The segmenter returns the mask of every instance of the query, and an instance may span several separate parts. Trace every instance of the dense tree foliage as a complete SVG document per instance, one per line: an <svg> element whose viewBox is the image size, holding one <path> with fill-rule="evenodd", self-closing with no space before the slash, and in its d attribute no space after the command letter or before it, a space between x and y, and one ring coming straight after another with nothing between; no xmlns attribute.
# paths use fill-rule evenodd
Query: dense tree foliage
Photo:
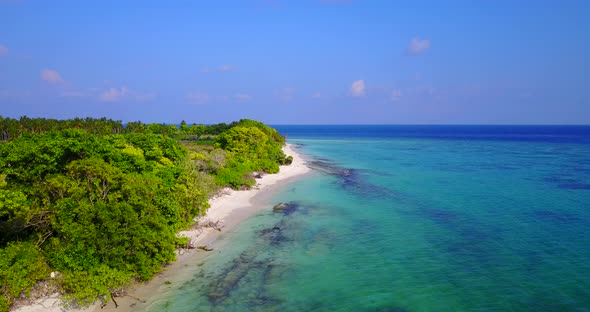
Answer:
<svg viewBox="0 0 590 312"><path fill-rule="evenodd" d="M123 126L121 121L114 121L110 119L103 118L99 119L89 118L78 118L66 120L62 120L39 118L31 118L24 116L19 119L5 118L0 115L0 141L4 141L19 137L24 134L38 134L53 131L76 128L83 129L92 134L100 135L104 135L123 132Z"/></svg>
<svg viewBox="0 0 590 312"><path fill-rule="evenodd" d="M6 311L15 298L27 295L33 285L47 278L50 271L58 271L60 276L53 281L65 296L81 304L92 302L99 297L108 298L113 291L123 288L134 279L147 280L175 257L175 249L180 242L174 233L190 225L195 216L203 214L208 206L207 200L219 187L228 186L238 188L253 185L251 171L278 172L278 166L286 161L281 148L285 140L275 130L261 123L249 120L212 126L180 124L180 128L172 125L129 123L125 126L107 119L79 119L64 121L45 119L29 119L25 117L18 120L0 118L0 130L8 141L0 144L0 292L0 311ZM214 135L212 146L192 145L183 146L175 135Z"/></svg>
<svg viewBox="0 0 590 312"><path fill-rule="evenodd" d="M200 153L194 153L190 156L197 161L201 167L212 173L218 186L229 186L235 189L254 186L255 181L251 172L277 173L279 169L278 165L287 164L288 160L282 151L282 147L285 143L285 138L274 129L260 122L247 119L243 119L237 122L208 126L206 134L211 134L221 131L219 135L213 137L211 143L215 149L207 156Z"/></svg>
<svg viewBox="0 0 590 312"><path fill-rule="evenodd" d="M38 118L30 118L26 116L20 117L19 119L7 118L0 116L0 141L7 141L21 136L25 134L37 134L68 129L81 129L86 130L89 134L102 135L125 133L143 133L160 134L167 136L192 135L198 138L204 135L218 135L237 125L244 120L230 124L222 123L210 125L196 124L189 125L183 120L179 127L172 124L145 124L140 121L136 121L123 124L122 122L104 118L97 119L93 118L77 118L65 120Z"/></svg>
<svg viewBox="0 0 590 312"><path fill-rule="evenodd" d="M222 149L228 152L231 156L224 166L218 170L217 179L218 183L235 187L242 185L251 185L254 183L253 178L246 175L250 172L255 171L260 171L268 173L275 173L279 171L279 164L285 163L285 156L282 150L285 141L283 137L278 134L276 130L256 121L248 120L242 120L228 130L220 134L216 140L214 146Z"/></svg>

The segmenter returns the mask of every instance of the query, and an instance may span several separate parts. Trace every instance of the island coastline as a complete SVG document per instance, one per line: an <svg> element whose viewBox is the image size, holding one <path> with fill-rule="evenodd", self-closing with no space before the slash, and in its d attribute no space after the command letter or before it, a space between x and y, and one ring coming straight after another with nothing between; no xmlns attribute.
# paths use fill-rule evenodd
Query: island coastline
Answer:
<svg viewBox="0 0 590 312"><path fill-rule="evenodd" d="M248 190L233 190L229 188L223 189L220 195L212 197L209 201L210 206L206 214L200 219L215 222L219 222L225 228L231 228L248 216L253 212L257 210L251 201L256 196L264 192L270 191L280 184L288 182L292 179L312 171L306 164L304 158L295 150L291 144L286 144L283 148L284 155L293 156L293 164L280 166L280 171L275 174L266 174L257 179L254 187ZM190 244L194 246L207 246L217 238L219 231L213 228L209 227L182 231L178 235L190 238Z"/></svg>
<svg viewBox="0 0 590 312"><path fill-rule="evenodd" d="M194 247L203 246L210 248L217 248L216 242L222 233L229 231L257 211L264 208L254 202L255 198L273 193L279 188L309 173L311 169L307 166L305 158L296 150L292 144L287 143L282 147L285 155L293 157L293 162L289 165L282 165L279 172L275 174L265 174L256 179L256 184L253 188L246 190L234 190L227 188L223 189L219 194L209 199L209 207L205 216L200 217L200 221L206 221L219 222L220 228L202 227L181 231L177 235L189 238L189 244ZM68 311L76 312L103 311L126 311L143 302L146 297L155 292L167 281L169 277L179 273L189 263L193 264L205 261L206 251L194 249L179 249L176 261L167 266L151 280L144 283L135 285L130 288L127 296L116 298L118 308L113 302L109 302L104 306L97 302L86 308L72 308L64 309L62 302L57 294L44 298L37 299L31 304L17 307L13 312L36 312L47 311L51 312Z"/></svg>

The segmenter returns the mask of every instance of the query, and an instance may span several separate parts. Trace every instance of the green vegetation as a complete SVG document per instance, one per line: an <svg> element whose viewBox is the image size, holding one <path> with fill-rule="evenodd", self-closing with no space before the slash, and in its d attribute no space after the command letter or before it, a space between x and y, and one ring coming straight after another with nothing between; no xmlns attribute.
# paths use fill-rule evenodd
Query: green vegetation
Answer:
<svg viewBox="0 0 590 312"><path fill-rule="evenodd" d="M208 207L208 198L221 187L246 188L254 184L252 171L276 173L279 164L290 163L281 150L285 140L277 131L259 122L249 120L209 126L194 124L190 126L183 121L180 126L135 122L125 125L117 121L90 118L69 120L33 119L24 117L20 119L0 118L0 166L0 311L6 311L16 298L28 295L34 285L48 278L51 271L60 272L50 283L67 298L82 306L97 299L106 300L135 280L148 280L165 265L175 259L175 249L186 244L186 239L177 238L175 233L191 224L196 216L202 215Z"/></svg>
<svg viewBox="0 0 590 312"><path fill-rule="evenodd" d="M247 173L254 171L260 171L270 173L276 173L279 169L278 165L285 163L285 156L281 148L284 144L284 138L279 135L277 131L259 122L248 120L243 120L235 126L220 134L214 144L214 146L229 152L232 156L228 162L219 170L216 176L218 183L222 185L230 185L235 188L241 185L251 185L255 182L252 177L248 177Z"/></svg>

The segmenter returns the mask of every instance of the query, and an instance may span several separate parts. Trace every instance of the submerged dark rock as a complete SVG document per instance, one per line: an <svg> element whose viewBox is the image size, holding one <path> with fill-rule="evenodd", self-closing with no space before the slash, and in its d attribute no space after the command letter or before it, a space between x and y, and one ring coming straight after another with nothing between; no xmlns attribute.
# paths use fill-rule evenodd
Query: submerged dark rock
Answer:
<svg viewBox="0 0 590 312"><path fill-rule="evenodd" d="M291 214L294 212L299 208L299 204L295 203L279 203L273 207L273 211L278 212L282 212L287 215Z"/></svg>
<svg viewBox="0 0 590 312"><path fill-rule="evenodd" d="M285 234L286 230L287 230L288 226L285 220L281 220L281 221L271 228L267 228L259 231L260 238L264 240L260 242L267 246L277 246L282 244L290 240Z"/></svg>
<svg viewBox="0 0 590 312"><path fill-rule="evenodd" d="M277 226L275 226L272 228L264 229L259 232L260 235L263 236L270 233L271 233L282 230L281 229L281 228Z"/></svg>
<svg viewBox="0 0 590 312"><path fill-rule="evenodd" d="M287 209L288 205L289 204L284 203L280 203L276 205L273 208L274 211L281 211Z"/></svg>

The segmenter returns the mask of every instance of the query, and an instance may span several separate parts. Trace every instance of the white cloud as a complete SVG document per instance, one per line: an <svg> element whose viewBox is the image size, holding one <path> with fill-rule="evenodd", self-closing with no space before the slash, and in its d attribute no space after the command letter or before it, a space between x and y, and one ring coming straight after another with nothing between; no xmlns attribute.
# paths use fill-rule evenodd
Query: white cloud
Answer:
<svg viewBox="0 0 590 312"><path fill-rule="evenodd" d="M364 80L357 80L352 83L350 91L353 96L363 96L365 93L365 84Z"/></svg>
<svg viewBox="0 0 590 312"><path fill-rule="evenodd" d="M237 67L230 65L226 65L228 64L224 65L223 65L219 67L219 71L221 72L225 72L232 71L237 69Z"/></svg>
<svg viewBox="0 0 590 312"><path fill-rule="evenodd" d="M215 72L223 73L226 72L234 71L238 69L239 68L233 65L225 64L216 68L204 67L200 69L200 72L204 74L207 74Z"/></svg>
<svg viewBox="0 0 590 312"><path fill-rule="evenodd" d="M206 104L210 101L210 97L208 93L202 92L196 91L198 92L190 92L186 95L186 99L190 102L194 104Z"/></svg>
<svg viewBox="0 0 590 312"><path fill-rule="evenodd" d="M58 71L53 70L45 69L40 72L40 77L42 80L52 84L62 84L65 82L61 76Z"/></svg>
<svg viewBox="0 0 590 312"><path fill-rule="evenodd" d="M415 37L410 42L407 48L407 52L411 55L418 55L423 53L427 51L431 46L431 41L428 39L422 39Z"/></svg>
<svg viewBox="0 0 590 312"><path fill-rule="evenodd" d="M0 44L0 57L4 56L8 54L9 50L6 46Z"/></svg>
<svg viewBox="0 0 590 312"><path fill-rule="evenodd" d="M115 88L117 87L111 87L105 91L100 94L100 100L106 102L116 102L129 95L129 90L125 87Z"/></svg>
<svg viewBox="0 0 590 312"><path fill-rule="evenodd" d="M314 92L316 93L312 93L311 96L313 98L318 99L316 98L321 98L322 96L323 95L319 92Z"/></svg>
<svg viewBox="0 0 590 312"><path fill-rule="evenodd" d="M233 97L237 100L242 101L246 101L251 99L251 96L247 94L237 94Z"/></svg>
<svg viewBox="0 0 590 312"><path fill-rule="evenodd" d="M95 96L98 92L98 97L100 101L107 102L117 102L123 100L130 101L143 102L152 100L156 97L156 93L150 93L128 89L125 85L120 87L109 87L108 89L98 90L91 91L89 88L89 92L95 93L91 96ZM82 97L89 93L82 92ZM76 94L75 92L71 95L73 96Z"/></svg>

